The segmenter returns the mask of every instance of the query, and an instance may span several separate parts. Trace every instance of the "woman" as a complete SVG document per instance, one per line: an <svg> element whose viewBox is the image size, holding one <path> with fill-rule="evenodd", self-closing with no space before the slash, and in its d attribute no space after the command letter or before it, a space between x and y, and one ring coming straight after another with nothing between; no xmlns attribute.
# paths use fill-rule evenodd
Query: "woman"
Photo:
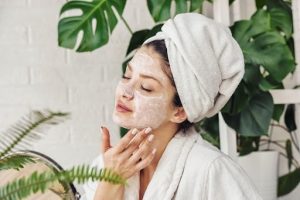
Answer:
<svg viewBox="0 0 300 200"><path fill-rule="evenodd" d="M204 118L213 116L224 106L238 85L244 74L244 65L242 52L237 43L232 37L228 28L200 14L187 13L178 15L173 19L168 20L162 27L162 31L145 41L128 64L125 74L116 89L115 108L113 115L114 122L130 130L115 147L110 146L109 133L107 128L102 127L102 154L93 162L94 166L111 168L127 180L128 186L115 185L105 182L90 182L84 186L87 199L104 200L117 199L136 200L172 200L228 200L253 200L261 198L249 178L241 168L227 156L206 141L195 131L193 124Z"/></svg>

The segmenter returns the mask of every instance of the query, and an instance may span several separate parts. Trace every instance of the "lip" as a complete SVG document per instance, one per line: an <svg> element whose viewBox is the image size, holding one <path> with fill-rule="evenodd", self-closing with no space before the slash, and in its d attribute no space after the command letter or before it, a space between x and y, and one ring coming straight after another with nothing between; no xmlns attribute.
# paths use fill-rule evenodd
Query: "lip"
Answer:
<svg viewBox="0 0 300 200"><path fill-rule="evenodd" d="M116 110L119 112L132 112L132 110L127 107L122 103L119 101L118 102L116 106Z"/></svg>

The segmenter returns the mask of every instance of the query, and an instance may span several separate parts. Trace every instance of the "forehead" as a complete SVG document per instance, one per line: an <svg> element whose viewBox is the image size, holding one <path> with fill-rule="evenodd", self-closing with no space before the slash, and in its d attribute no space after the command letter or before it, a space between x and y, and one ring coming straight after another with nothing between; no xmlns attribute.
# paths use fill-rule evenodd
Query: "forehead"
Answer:
<svg viewBox="0 0 300 200"><path fill-rule="evenodd" d="M147 68L152 70L150 71L161 71L162 73L162 60L158 53L151 49L153 48L145 47L141 47L135 54L130 62L129 62L132 67L141 69L142 68Z"/></svg>

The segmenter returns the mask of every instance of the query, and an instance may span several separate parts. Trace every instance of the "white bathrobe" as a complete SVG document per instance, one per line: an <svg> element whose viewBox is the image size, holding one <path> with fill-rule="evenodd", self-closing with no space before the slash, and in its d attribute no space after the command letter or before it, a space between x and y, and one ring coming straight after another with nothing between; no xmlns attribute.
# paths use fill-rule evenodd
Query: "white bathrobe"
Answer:
<svg viewBox="0 0 300 200"><path fill-rule="evenodd" d="M171 140L168 144L161 158L150 182L144 194L143 200L262 200L257 190L243 169L228 156L223 153L215 147L203 139L200 134L196 132L194 128L190 128L186 133L178 132ZM128 185L125 189L124 200L139 200L139 172L127 180ZM93 200L95 192L97 188L97 182L88 182L84 187L85 193L84 195L87 200ZM103 167L103 161L100 154L93 162L93 166Z"/></svg>

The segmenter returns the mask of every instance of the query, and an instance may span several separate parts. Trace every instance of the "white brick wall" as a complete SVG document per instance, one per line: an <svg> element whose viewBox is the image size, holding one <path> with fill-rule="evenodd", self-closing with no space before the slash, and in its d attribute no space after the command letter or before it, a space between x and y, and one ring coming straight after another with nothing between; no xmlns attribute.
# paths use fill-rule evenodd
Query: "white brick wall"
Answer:
<svg viewBox="0 0 300 200"><path fill-rule="evenodd" d="M59 10L66 1L62 0L0 0L0 25L1 29L0 36L0 131L2 132L31 109L49 108L55 111L66 111L71 112L71 119L50 129L42 140L36 143L32 148L49 156L65 167L80 163L91 161L99 153L101 138L100 125L107 125L111 130L113 145L119 140L119 129L111 120L114 98L114 89L121 74L121 65L131 36L121 20L112 34L109 44L91 53L78 53L58 47L57 42L57 28ZM134 0L128 0L124 15L133 31L152 27L153 22L146 9L146 1Z"/></svg>

